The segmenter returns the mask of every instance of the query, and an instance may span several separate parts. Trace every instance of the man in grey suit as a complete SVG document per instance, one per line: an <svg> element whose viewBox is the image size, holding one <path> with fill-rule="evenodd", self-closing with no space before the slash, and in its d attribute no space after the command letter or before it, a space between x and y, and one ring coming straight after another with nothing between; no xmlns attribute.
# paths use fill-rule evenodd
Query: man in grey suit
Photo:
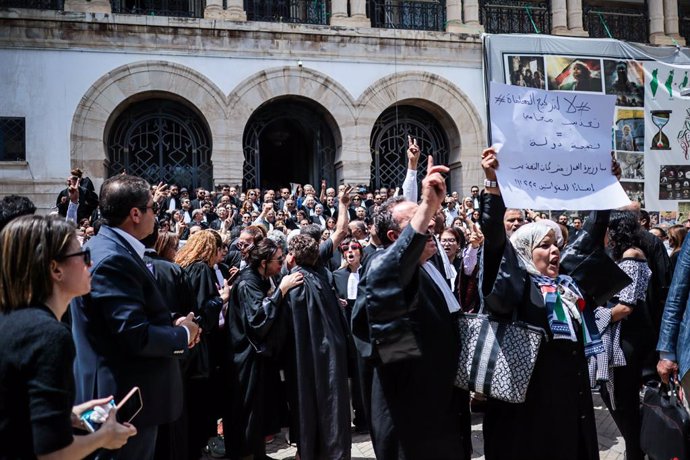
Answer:
<svg viewBox="0 0 690 460"><path fill-rule="evenodd" d="M182 318L174 326L169 308L158 288L154 277L143 261L144 245L138 241L152 233L158 206L151 193L149 184L141 178L127 175L119 175L105 181L100 192L100 206L105 223L95 237L86 245L91 251L93 264L91 268L92 288L91 293L72 302L71 309L73 320L73 334L76 347L75 375L78 402L113 395L117 402L135 386L140 388L144 407L132 422L138 428L138 434L119 452L106 454L115 458L145 460L153 458L158 425L175 421L181 414L183 393L179 361L198 340L199 328L193 321L193 314Z"/></svg>

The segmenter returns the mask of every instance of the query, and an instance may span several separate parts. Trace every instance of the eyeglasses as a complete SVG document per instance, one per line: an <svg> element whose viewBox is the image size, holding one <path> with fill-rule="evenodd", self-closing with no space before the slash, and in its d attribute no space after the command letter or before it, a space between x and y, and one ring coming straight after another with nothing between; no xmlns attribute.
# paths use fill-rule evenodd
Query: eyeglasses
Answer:
<svg viewBox="0 0 690 460"><path fill-rule="evenodd" d="M280 264L282 264L283 263L285 258L283 257L285 256L281 256L281 257L274 259L268 259L271 261L276 261Z"/></svg>
<svg viewBox="0 0 690 460"><path fill-rule="evenodd" d="M91 254L89 248L86 248L83 250L75 253L67 254L60 256L55 259L57 261L62 261L68 258L80 256L83 257L84 264L87 266L91 266Z"/></svg>
<svg viewBox="0 0 690 460"><path fill-rule="evenodd" d="M358 250L362 249L362 248L361 244L353 242L354 243L344 244L343 244L339 247L344 251L345 251L349 249L354 250Z"/></svg>
<svg viewBox="0 0 690 460"><path fill-rule="evenodd" d="M361 201L361 198L357 197L353 197L352 200L355 201Z"/></svg>
<svg viewBox="0 0 690 460"><path fill-rule="evenodd" d="M141 211L146 212L147 209L151 209L155 215L158 212L160 208L159 203L154 201L151 206L147 206L139 208Z"/></svg>

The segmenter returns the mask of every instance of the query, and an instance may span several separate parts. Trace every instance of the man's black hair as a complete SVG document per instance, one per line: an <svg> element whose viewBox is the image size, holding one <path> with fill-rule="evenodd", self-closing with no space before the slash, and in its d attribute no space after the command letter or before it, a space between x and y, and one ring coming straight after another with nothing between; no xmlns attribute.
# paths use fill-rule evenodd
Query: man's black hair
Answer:
<svg viewBox="0 0 690 460"><path fill-rule="evenodd" d="M300 235L306 235L312 237L316 242L320 241L322 231L321 227L317 224L310 224L300 228Z"/></svg>
<svg viewBox="0 0 690 460"><path fill-rule="evenodd" d="M27 197L16 195L9 195L4 197L0 203L0 231L12 220L21 216L34 214L36 210L34 203Z"/></svg>
<svg viewBox="0 0 690 460"><path fill-rule="evenodd" d="M130 175L116 175L106 180L103 184L100 191L100 206L102 217L107 225L115 227L120 226L125 220L129 214L132 208L145 208L151 195L150 186L147 181L139 177Z"/></svg>

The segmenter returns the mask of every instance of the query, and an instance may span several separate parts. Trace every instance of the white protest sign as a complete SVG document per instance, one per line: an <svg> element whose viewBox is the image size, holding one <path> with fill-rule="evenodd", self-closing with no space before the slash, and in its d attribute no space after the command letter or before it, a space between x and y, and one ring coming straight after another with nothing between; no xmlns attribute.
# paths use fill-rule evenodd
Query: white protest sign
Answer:
<svg viewBox="0 0 690 460"><path fill-rule="evenodd" d="M552 92L491 82L490 91L490 107L492 138L492 144L502 144L498 157L497 177L506 206L515 208L585 210L612 209L627 205L631 202L611 171L612 129L613 125L615 96L598 95L570 92Z"/></svg>

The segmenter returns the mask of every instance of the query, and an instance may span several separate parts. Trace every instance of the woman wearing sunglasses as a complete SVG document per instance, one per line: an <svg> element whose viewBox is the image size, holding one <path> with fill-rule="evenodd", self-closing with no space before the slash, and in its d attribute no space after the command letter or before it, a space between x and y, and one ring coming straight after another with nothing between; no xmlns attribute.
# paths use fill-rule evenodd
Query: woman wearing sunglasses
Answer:
<svg viewBox="0 0 690 460"><path fill-rule="evenodd" d="M82 458L100 448L117 449L124 445L129 437L136 434L136 429L128 424L120 424L116 421L115 409L110 409L107 420L95 433L78 436L73 435L73 428L83 428L80 417L82 413L98 405L107 405L113 397L90 401L74 407L75 385L72 370L75 352L69 328L60 321L73 297L84 295L90 291L90 252L80 247L74 226L63 219L51 219L38 216L24 216L9 223L0 234L0 347L3 351L0 355L0 457L29 459Z"/></svg>
<svg viewBox="0 0 690 460"><path fill-rule="evenodd" d="M277 390L275 386L279 380L278 369L273 356L276 351L277 343L284 332L280 325L282 314L280 306L288 291L303 282L301 272L284 276L277 286L272 278L280 273L284 260L283 249L270 239L264 238L255 244L251 243L242 249L248 254L248 266L242 270L230 294L227 323L230 337L229 369L231 402L223 417L226 449L233 459L249 457L256 459L265 459L265 441L268 419L266 415L271 408L267 403Z"/></svg>

